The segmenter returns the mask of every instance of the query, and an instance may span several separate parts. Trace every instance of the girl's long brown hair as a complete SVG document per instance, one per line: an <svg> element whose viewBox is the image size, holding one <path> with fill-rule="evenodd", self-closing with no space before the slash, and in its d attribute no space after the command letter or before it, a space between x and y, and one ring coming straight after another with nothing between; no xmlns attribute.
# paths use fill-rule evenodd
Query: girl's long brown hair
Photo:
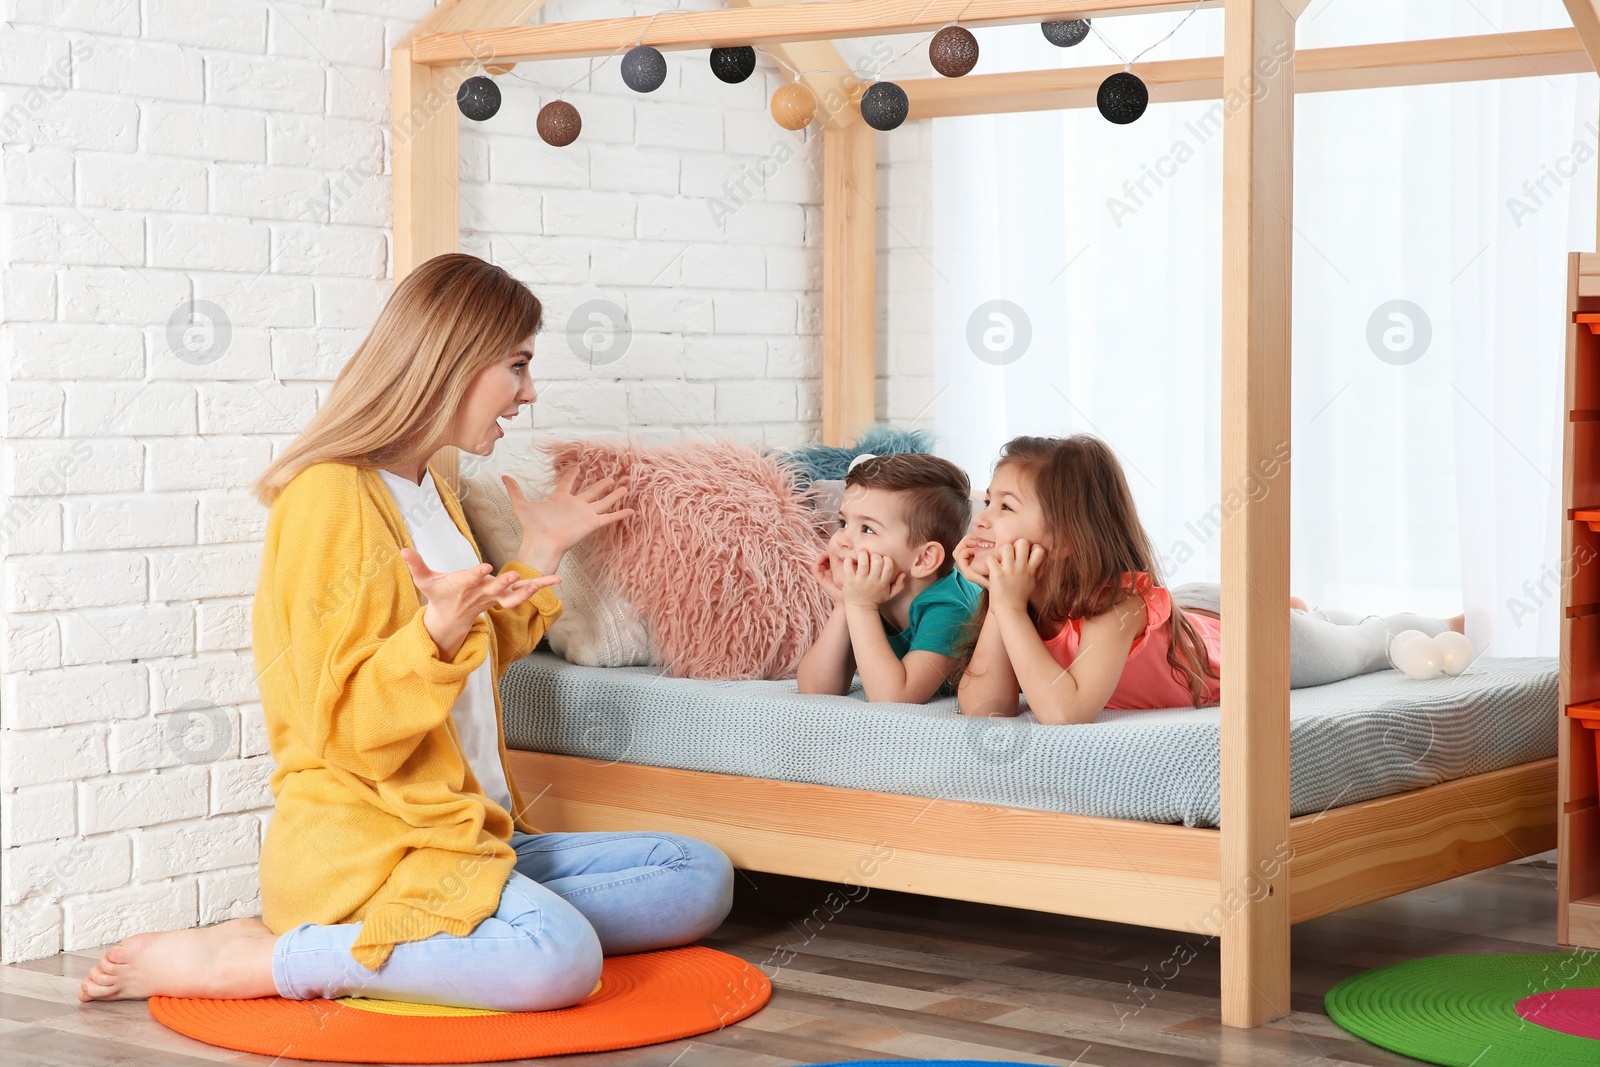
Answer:
<svg viewBox="0 0 1600 1067"><path fill-rule="evenodd" d="M336 376L328 398L293 442L265 469L252 488L257 500L268 507L301 469L329 460L369 467L391 467L429 458L440 446L470 384L479 371L510 354L540 327L543 306L526 285L499 267L469 254L447 253L428 259L399 281L364 341Z"/></svg>
<svg viewBox="0 0 1600 1067"><path fill-rule="evenodd" d="M1107 444L1090 434L1062 438L1019 436L1006 444L994 469L1009 465L1020 474L1039 502L1052 542L1071 551L1048 554L1040 572L1041 603L1037 610L1029 605L1036 624L1091 618L1109 611L1121 597L1121 576L1126 572L1148 572L1157 585L1165 585L1159 558L1142 523L1120 464ZM1219 678L1196 626L1175 603L1169 623L1173 631L1167 658L1175 677L1185 683L1196 707L1207 701L1207 680ZM970 663L979 628L989 609L986 590L957 656L958 670L964 672Z"/></svg>

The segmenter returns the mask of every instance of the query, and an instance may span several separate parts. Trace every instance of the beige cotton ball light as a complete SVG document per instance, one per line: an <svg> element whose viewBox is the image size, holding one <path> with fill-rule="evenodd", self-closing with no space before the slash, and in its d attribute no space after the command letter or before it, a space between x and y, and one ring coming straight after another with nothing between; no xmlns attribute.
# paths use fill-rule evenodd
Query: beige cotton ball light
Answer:
<svg viewBox="0 0 1600 1067"><path fill-rule="evenodd" d="M1398 669L1414 680L1423 680L1437 676L1442 670L1444 657L1442 651L1428 635L1416 630L1407 630L1395 636L1390 647L1390 659Z"/></svg>
<svg viewBox="0 0 1600 1067"><path fill-rule="evenodd" d="M816 97L808 87L798 82L790 82L781 86L774 92L770 104L770 111L775 121L786 130L797 131L809 125L815 115L817 104Z"/></svg>
<svg viewBox="0 0 1600 1067"><path fill-rule="evenodd" d="M1452 631L1446 631L1433 638L1433 642L1440 648L1442 656L1442 669L1445 674L1451 676L1460 675L1472 662L1475 652L1470 640L1463 634Z"/></svg>

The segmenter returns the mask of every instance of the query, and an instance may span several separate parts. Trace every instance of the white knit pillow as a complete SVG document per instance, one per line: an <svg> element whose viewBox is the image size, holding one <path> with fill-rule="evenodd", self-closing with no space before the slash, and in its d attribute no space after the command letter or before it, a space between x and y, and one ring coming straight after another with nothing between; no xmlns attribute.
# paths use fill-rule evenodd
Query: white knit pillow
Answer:
<svg viewBox="0 0 1600 1067"><path fill-rule="evenodd" d="M556 591L563 604L563 613L546 635L552 649L568 661L589 666L647 665L653 662L648 633L637 613L594 562L588 541L566 553L556 572L562 580ZM500 475L512 476L531 500L545 497L554 486L547 456L539 449L509 447L509 441L488 458L461 453L461 500L465 515L486 561L498 569L515 555L521 543L521 530Z"/></svg>

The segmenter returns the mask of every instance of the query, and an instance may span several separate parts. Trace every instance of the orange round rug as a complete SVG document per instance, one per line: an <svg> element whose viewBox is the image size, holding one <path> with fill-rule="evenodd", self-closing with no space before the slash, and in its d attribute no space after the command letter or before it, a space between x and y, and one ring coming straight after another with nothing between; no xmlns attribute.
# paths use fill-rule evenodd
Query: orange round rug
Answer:
<svg viewBox="0 0 1600 1067"><path fill-rule="evenodd" d="M546 1012L496 1012L401 1004L364 998L298 1001L274 996L241 1000L151 997L148 1010L157 1021L186 1036L227 1049L294 1059L366 1063L466 1063L612 1050L670 1041L718 1029L758 1011L770 999L771 984L758 968L724 952L692 946L667 950L605 958L599 990L574 1007Z"/></svg>

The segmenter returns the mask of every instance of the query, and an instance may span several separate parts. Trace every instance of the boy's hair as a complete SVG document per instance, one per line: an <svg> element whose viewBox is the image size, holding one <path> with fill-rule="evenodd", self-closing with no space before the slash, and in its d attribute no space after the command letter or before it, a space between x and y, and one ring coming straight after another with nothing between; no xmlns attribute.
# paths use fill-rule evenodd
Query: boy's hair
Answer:
<svg viewBox="0 0 1600 1067"><path fill-rule="evenodd" d="M966 535L971 517L970 483L965 473L952 462L928 453L900 453L865 459L849 471L845 479L846 490L857 487L891 491L906 494L904 512L912 543L917 546L933 540L944 547L945 557L938 572L938 578L948 575L954 567L953 551Z"/></svg>

